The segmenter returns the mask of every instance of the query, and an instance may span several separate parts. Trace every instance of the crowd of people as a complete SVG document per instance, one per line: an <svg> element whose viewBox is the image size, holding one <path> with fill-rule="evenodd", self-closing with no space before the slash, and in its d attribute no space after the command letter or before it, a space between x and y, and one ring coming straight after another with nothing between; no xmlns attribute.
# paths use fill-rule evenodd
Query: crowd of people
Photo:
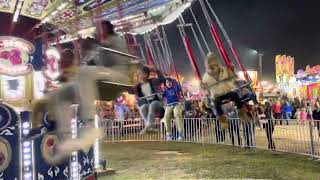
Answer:
<svg viewBox="0 0 320 180"><path fill-rule="evenodd" d="M301 99L297 97L291 99L284 96L280 98L269 98L264 100L259 106L261 114L266 116L268 118L276 119L276 124L278 124L282 125L284 121L285 121L288 126L289 122L289 121L296 120L296 123L301 124L305 124L307 120L319 120L320 99L318 97L317 99L313 101L309 101L305 98Z"/></svg>
<svg viewBox="0 0 320 180"><path fill-rule="evenodd" d="M272 137L275 125L289 124L289 120L296 119L298 124L305 124L307 119L313 119L318 120L320 109L318 99L313 102L309 102L305 99L294 98L290 99L285 96L278 98L268 98L258 104L253 92L249 89L242 86L231 71L223 67L219 64L218 59L215 55L209 53L206 60L206 72L201 85L204 91L207 91L207 95L202 99L198 100L186 101L183 97L183 93L179 83L170 78L165 78L161 73L152 67L146 66L139 71L139 82L135 87L135 94L137 98L137 108L132 108L130 112L135 112L139 111L139 113L128 113L136 115L130 118L140 117L145 123L145 129L140 133L145 133L154 122L157 112L159 117L164 119L167 135L167 140L172 140L171 129L171 122L174 116L179 134L179 139L183 139L184 126L182 121L182 117L189 118L210 118L215 119L216 136L217 142L223 142L226 137L226 133L228 130L232 144L240 144L240 123L232 118L240 118L243 125L243 130L245 138L245 145L249 147L253 146L255 126L265 130L268 141L268 147L271 149L276 149ZM150 78L150 71L152 70L157 74L157 78ZM160 89L161 84L166 85ZM319 123L317 123L319 130L320 128Z"/></svg>

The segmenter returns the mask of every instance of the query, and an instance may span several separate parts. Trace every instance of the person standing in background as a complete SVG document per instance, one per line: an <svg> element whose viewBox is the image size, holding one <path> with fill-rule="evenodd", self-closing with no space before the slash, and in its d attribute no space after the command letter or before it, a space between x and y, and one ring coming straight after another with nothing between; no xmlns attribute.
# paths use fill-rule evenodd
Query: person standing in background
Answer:
<svg viewBox="0 0 320 180"><path fill-rule="evenodd" d="M272 107L273 113L274 114L274 118L279 121L280 125L282 125L282 120L281 122L282 117L281 110L281 104L279 100L276 100ZM276 122L277 125L277 121Z"/></svg>
<svg viewBox="0 0 320 180"><path fill-rule="evenodd" d="M274 150L275 148L275 143L274 143L272 135L273 135L274 129L274 124L272 114L272 110L271 103L268 101L266 101L265 104L265 109L266 123L263 124L263 126L265 130L267 136L268 142L268 148Z"/></svg>
<svg viewBox="0 0 320 180"><path fill-rule="evenodd" d="M282 109L281 107L283 115L283 119L285 119L288 126L289 122L289 118L290 120L292 116L292 108L291 104L287 101L282 105Z"/></svg>
<svg viewBox="0 0 320 180"><path fill-rule="evenodd" d="M313 117L313 121L314 120L317 127L319 138L320 136L320 104L316 104L315 107L315 109L312 113Z"/></svg>

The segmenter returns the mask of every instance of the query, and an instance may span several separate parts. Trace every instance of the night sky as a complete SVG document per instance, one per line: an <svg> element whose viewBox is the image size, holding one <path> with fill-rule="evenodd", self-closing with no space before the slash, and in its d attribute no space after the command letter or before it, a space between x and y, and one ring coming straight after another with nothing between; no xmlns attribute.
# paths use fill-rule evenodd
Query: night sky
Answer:
<svg viewBox="0 0 320 180"><path fill-rule="evenodd" d="M320 27L319 23L320 15L320 1L314 0L209 0L224 26L247 69L258 69L258 56L253 53L252 49L256 49L264 54L263 61L263 74L266 80L273 80L275 72L274 58L278 54L283 54L290 55L295 57L296 69L305 68L306 65L315 65L319 63L320 55ZM182 72L186 79L192 79L194 76L177 27L178 21L165 26L176 64L179 71ZM207 24L198 2L196 2L192 7L199 21L201 28L204 33L212 51L217 52ZM14 30L13 35L20 34L34 25L36 21L22 16L17 26ZM0 35L7 35L10 29L11 15L0 13L0 21L3 25L0 31ZM200 54L191 31L187 30L193 46L201 72L204 73L204 61ZM186 23L195 23L188 9L187 11L183 13ZM195 25L194 26L195 30L199 33Z"/></svg>
<svg viewBox="0 0 320 180"><path fill-rule="evenodd" d="M251 49L256 49L264 54L263 61L263 75L265 79L273 80L275 71L274 59L277 54L287 54L295 57L296 70L302 68L309 64L314 65L319 64L320 56L320 27L319 23L320 13L320 1L312 0L219 0L209 0L238 51L243 62L249 70L258 68L258 56L253 54ZM179 33L176 27L176 22L165 27L169 34L169 41L173 50L177 68L187 77L192 78L191 67L186 56L181 42L176 44L177 40L181 40ZM209 29L204 20L204 17L198 2L192 6L196 12L196 16L200 19L201 28L205 34L206 38L210 44L211 49L216 52L213 40L209 33ZM203 60L200 55L195 43L193 43L194 50L197 54L199 65L203 73ZM186 21L193 23L192 15L187 10L183 15ZM192 32L188 31L188 32L192 39Z"/></svg>

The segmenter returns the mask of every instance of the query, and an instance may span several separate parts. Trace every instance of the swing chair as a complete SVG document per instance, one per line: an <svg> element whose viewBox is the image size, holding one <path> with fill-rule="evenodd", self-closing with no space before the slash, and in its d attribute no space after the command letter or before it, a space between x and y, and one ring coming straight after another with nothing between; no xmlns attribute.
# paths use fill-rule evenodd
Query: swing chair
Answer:
<svg viewBox="0 0 320 180"><path fill-rule="evenodd" d="M200 5L208 26L213 39L217 48L218 52L226 67L229 70L237 77L237 75L235 72L235 67L230 58L223 44L218 31L217 23L224 36L233 55L237 63L244 75L245 80L237 80L235 83L237 90L236 90L244 103L251 101L257 103L256 95L252 87L252 81L248 74L237 53L228 35L223 27L221 22L213 10L208 0L199 0ZM203 59L205 58L205 50L207 53L211 52L211 51L206 40L197 20L196 16L195 16L191 6L189 9L198 31L205 45L205 49L203 47L194 28L192 23L186 23L182 15L180 15L179 20L180 24L178 26L181 37L184 43L185 48L194 71L196 79L201 80L200 72L196 62L196 58L193 51L190 41L189 37L186 32L185 28L190 28L198 48ZM208 7L216 22L216 24L213 20L208 10ZM229 103L231 101L226 99L223 104ZM211 88L217 84L214 85L207 88ZM246 95L242 94L246 91Z"/></svg>

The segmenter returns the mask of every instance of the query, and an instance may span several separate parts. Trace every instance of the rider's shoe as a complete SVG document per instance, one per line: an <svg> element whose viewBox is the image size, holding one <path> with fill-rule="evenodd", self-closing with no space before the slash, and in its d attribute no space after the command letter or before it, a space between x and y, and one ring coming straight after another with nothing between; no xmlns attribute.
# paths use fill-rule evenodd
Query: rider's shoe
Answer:
<svg viewBox="0 0 320 180"><path fill-rule="evenodd" d="M247 108L243 107L238 110L239 116L240 119L244 122L251 122L253 119L249 112L248 112Z"/></svg>
<svg viewBox="0 0 320 180"><path fill-rule="evenodd" d="M166 137L166 141L172 141L173 137L171 134L167 134Z"/></svg>
<svg viewBox="0 0 320 180"><path fill-rule="evenodd" d="M183 141L183 134L182 133L178 133L178 139L176 140L180 141Z"/></svg>
<svg viewBox="0 0 320 180"><path fill-rule="evenodd" d="M148 132L151 127L151 124L147 122L146 124L145 122L145 127L144 128L140 133L140 135L142 135L146 133L147 133L147 130Z"/></svg>

